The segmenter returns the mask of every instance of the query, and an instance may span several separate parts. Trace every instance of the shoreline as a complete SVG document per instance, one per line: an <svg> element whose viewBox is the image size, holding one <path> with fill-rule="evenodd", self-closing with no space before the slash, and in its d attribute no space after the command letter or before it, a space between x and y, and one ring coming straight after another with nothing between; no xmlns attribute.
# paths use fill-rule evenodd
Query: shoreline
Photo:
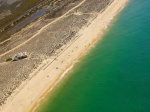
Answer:
<svg viewBox="0 0 150 112"><path fill-rule="evenodd" d="M97 39L93 40L89 46L87 46L86 50L82 53L69 65L68 64L68 68L67 66L66 68L60 75L56 81L55 79L55 83L51 85L48 89L43 92L43 95L40 96L38 100L34 105L34 107L33 105L29 111L30 112L35 112L35 111L43 102L44 100L45 102L45 98L48 97L48 96L53 89L55 89L55 85L56 86L61 82L59 81L63 80L63 78L67 75L69 75L68 72L73 69L74 65L79 62L80 58L81 58L89 52L89 49L90 51L97 42L98 40L99 42L99 38L95 38Z"/></svg>
<svg viewBox="0 0 150 112"><path fill-rule="evenodd" d="M126 2L124 6L120 7L113 17L112 17L108 23L102 31L100 35L100 37L95 38L87 47L84 51L85 52L80 53L78 57L69 65L71 66L66 67L66 70L60 74L63 74L59 76L61 77L58 78L58 80L56 80L52 87L49 87L39 99L30 110L29 112L35 112L36 109L43 103L50 93L54 88L54 87L58 85L58 82L59 84L62 79L63 81L63 78L67 75L69 75L68 72L73 69L74 65L79 62L77 61L81 59L79 58L81 58L92 49L92 48L101 38L106 31L108 27L111 23L113 20L115 16L117 16L118 13L122 10L123 10L123 9L128 1L129 0L126 0ZM115 0L110 5L111 6ZM108 7L109 9L109 6ZM104 11L105 13L105 10Z"/></svg>
<svg viewBox="0 0 150 112"><path fill-rule="evenodd" d="M47 94L47 92L54 88L59 82L63 77L61 76L63 75L65 76L67 72L66 72L70 66L73 66L73 63L74 61L79 59L84 53L90 49L90 47L94 45L101 37L103 33L107 28L107 27L115 15L119 12L120 12L127 2L129 0L124 0L120 1L114 0L106 9L103 13L101 13L91 22L89 26L79 31L79 38L76 40L70 45L67 48L61 55L57 57L57 60L55 60L49 66L49 62L47 65L46 63L46 69L44 65L44 71L42 68L33 79L29 80L25 86L19 92L13 99L12 97L12 101L6 103L9 103L8 105L6 104L6 108L1 112L11 112L31 111L35 110L36 104L38 104L40 103L40 99L38 98L43 98L43 95ZM16 105L19 101L23 101L20 106ZM41 84L37 87L37 84L41 83L39 82L44 82ZM31 101L24 101L25 100L26 99L27 99ZM103 22L98 22L101 20ZM78 48L79 46L80 48L80 49ZM65 58L68 57L68 59ZM58 69L55 68L59 67L58 68ZM25 92L29 91L28 92L28 93ZM91 31L92 29L92 33Z"/></svg>

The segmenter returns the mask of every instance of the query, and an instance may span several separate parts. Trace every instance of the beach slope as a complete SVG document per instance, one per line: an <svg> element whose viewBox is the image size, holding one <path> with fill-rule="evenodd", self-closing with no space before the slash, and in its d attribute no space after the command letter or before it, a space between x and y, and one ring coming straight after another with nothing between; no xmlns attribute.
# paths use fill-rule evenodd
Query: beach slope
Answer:
<svg viewBox="0 0 150 112"><path fill-rule="evenodd" d="M33 41L32 39L37 38L43 35L45 35L44 36L46 40L46 33L51 34L50 29L52 29L56 31L59 26L56 25L65 24L62 28L66 29L71 27L71 33L69 29L69 36L63 35L64 32L62 30L60 31L58 36L61 34L69 40L58 49L55 51L56 55L51 55L41 62L41 63L34 72L33 72L29 75L35 77L30 77L30 80L26 80L7 100L5 105L3 105L1 112L26 112L33 111L37 108L41 101L55 86L61 80L62 80L68 69L71 69L74 63L99 40L101 39L102 35L107 28L107 27L116 14L118 14L123 8L127 2L129 0L115 0L107 2L106 1L105 7L100 8L101 1L97 0L94 0L94 4L91 0L82 0L81 2L70 10L60 17L56 19L53 23L50 23L45 26L41 29L34 36L33 34L33 38L29 40L15 49L14 50L18 49L21 47L23 48L26 44L29 45L32 40L32 44L37 41ZM44 41L46 43L40 43L45 45L45 47L49 47L49 43ZM33 49L35 53L39 50ZM79 27L75 27L76 24ZM57 28L53 28L54 25ZM42 54L43 52L41 53L40 50L38 51ZM72 23L75 21L75 24ZM40 49L44 49L44 47L42 48Z"/></svg>

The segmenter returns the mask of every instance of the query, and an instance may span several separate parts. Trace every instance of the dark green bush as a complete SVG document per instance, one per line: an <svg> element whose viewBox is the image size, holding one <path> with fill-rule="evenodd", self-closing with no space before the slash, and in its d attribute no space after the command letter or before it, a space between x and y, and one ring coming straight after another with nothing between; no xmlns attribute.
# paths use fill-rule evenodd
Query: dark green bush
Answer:
<svg viewBox="0 0 150 112"><path fill-rule="evenodd" d="M6 62L13 60L11 59L13 58L10 58L6 59Z"/></svg>

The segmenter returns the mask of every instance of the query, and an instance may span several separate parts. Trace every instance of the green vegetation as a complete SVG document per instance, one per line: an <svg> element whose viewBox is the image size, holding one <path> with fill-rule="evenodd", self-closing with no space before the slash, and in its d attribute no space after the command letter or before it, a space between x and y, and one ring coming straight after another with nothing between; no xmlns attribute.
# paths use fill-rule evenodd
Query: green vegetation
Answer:
<svg viewBox="0 0 150 112"><path fill-rule="evenodd" d="M12 61L12 58L8 58L7 60L6 58L6 62Z"/></svg>
<svg viewBox="0 0 150 112"><path fill-rule="evenodd" d="M15 19L19 17L28 10L36 5L42 1L40 0L23 0L20 7L17 8L16 6L21 3L19 1L9 6L6 5L6 6L1 7L1 11L5 10L8 9L6 10L11 10L12 14L8 16L8 17L1 20L0 22L1 26L0 25L1 28L5 26L5 25L10 23L15 20Z"/></svg>

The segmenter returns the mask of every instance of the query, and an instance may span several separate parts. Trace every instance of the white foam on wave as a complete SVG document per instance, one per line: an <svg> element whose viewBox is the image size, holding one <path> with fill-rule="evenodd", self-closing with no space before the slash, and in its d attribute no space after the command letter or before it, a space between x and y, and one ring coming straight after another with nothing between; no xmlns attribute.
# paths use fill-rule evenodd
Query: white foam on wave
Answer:
<svg viewBox="0 0 150 112"><path fill-rule="evenodd" d="M76 60L75 60L69 68L63 72L63 73L59 79L54 85L55 86L52 86L48 92L41 98L39 99L37 104L35 108L34 108L32 112L36 112L35 111L39 106L41 101L45 99L45 98L48 94L49 93L50 93L54 88L65 76L74 66L74 65L80 61Z"/></svg>

